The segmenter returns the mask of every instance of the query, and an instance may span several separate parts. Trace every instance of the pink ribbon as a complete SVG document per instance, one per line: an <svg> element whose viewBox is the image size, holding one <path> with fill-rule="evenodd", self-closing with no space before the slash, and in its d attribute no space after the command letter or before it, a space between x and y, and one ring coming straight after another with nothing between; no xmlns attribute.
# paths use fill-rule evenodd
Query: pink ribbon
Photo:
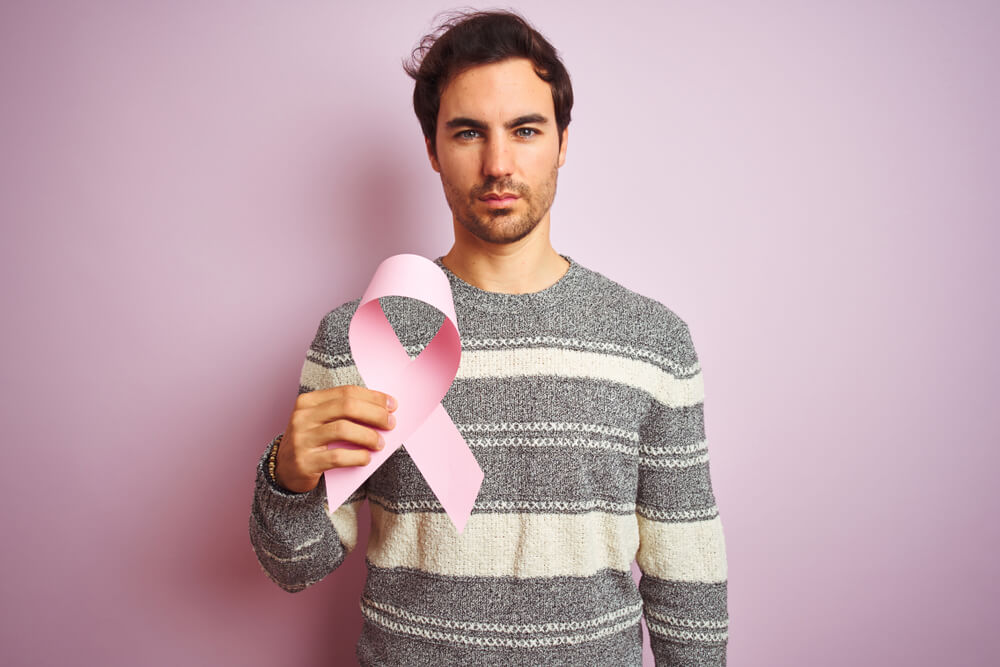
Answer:
<svg viewBox="0 0 1000 667"><path fill-rule="evenodd" d="M407 451L459 533L463 531L479 491L484 475L475 457L440 402L455 378L461 357L461 342L448 278L434 262L414 254L400 254L388 258L379 265L352 318L349 330L349 343L357 369L367 387L394 396L398 402L395 429L381 432L386 445L381 451L373 451L369 465L326 470L325 479L329 508L336 509L405 441ZM385 316L378 299L387 296L402 296L420 300L438 309L446 316L441 328L416 359L411 360ZM329 447L342 446L346 443L330 443Z"/></svg>

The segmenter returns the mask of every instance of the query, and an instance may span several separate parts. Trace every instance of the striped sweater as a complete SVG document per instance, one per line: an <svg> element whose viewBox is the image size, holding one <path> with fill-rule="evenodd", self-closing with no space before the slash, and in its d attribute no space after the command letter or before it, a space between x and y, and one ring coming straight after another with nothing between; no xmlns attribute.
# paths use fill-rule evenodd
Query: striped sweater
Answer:
<svg viewBox="0 0 1000 667"><path fill-rule="evenodd" d="M702 375L687 325L673 312L568 259L571 267L557 283L537 293L512 295L479 290L443 268L451 283L463 348L458 375L442 402L486 474L465 532L459 535L403 447L392 455L341 508L326 507L324 484L305 494L288 493L268 482L261 456L250 520L250 539L264 571L286 591L302 590L332 572L356 544L358 505L368 499L372 524L366 556L368 574L361 603L364 622L356 653L362 665L641 665L641 617L644 613L657 665L725 665L727 638L727 570L723 532L711 485L704 425ZM326 314L308 351L300 381L299 393L346 384L363 384L350 355L347 331L357 300ZM439 328L444 316L421 302L399 297L381 300L388 318L410 355L416 355ZM629 570L634 560L643 573L637 587Z"/></svg>

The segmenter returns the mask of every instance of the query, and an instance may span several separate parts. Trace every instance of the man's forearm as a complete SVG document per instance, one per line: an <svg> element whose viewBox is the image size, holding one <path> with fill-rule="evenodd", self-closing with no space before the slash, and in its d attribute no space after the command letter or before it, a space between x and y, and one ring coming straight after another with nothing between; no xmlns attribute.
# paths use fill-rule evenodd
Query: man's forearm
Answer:
<svg viewBox="0 0 1000 667"><path fill-rule="evenodd" d="M341 564L356 540L356 510L364 495L360 493L354 495L331 518L325 508L325 491L322 483L310 492L300 494L288 492L275 486L266 476L266 453L258 464L253 503L249 520L250 540L261 566L271 579L287 592L298 592L319 581Z"/></svg>

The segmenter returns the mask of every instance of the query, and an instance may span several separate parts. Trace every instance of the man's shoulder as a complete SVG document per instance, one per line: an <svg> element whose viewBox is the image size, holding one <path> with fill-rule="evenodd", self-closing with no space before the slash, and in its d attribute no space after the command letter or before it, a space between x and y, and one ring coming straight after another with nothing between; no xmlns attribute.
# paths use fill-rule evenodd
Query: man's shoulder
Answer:
<svg viewBox="0 0 1000 667"><path fill-rule="evenodd" d="M360 297L340 305L326 313L322 318L319 324L311 346L314 350L328 354L338 354L349 352L348 332L351 320L360 302Z"/></svg>
<svg viewBox="0 0 1000 667"><path fill-rule="evenodd" d="M380 303L388 321L400 338L404 347L417 349L430 340L440 327L444 316L431 305L415 299L397 296L388 296L380 298ZM331 355L345 354L350 352L349 337L350 322L360 303L360 297L336 307L327 313L320 322L311 347L315 351Z"/></svg>
<svg viewBox="0 0 1000 667"><path fill-rule="evenodd" d="M620 317L630 316L635 320L661 329L665 328L670 329L686 328L687 324L675 311L660 301L633 290L597 271L580 265L589 293L589 304L579 304L586 309L597 307L601 311L608 312Z"/></svg>
<svg viewBox="0 0 1000 667"><path fill-rule="evenodd" d="M641 347L669 351L678 363L691 363L697 360L691 341L688 324L678 313L662 302L633 290L595 270L580 265L586 287L587 296L573 307L586 312L586 316L597 321L600 328L619 338Z"/></svg>

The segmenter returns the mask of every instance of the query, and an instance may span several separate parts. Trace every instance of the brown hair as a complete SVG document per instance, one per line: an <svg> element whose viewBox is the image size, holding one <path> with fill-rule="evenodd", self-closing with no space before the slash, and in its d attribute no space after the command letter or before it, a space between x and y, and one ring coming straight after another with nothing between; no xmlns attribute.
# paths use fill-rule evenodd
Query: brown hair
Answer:
<svg viewBox="0 0 1000 667"><path fill-rule="evenodd" d="M476 11L450 15L435 31L425 36L404 65L405 71L416 81L413 96L413 106L424 135L430 142L432 150L436 152L435 141L437 120L442 92L453 77L472 66L494 63L511 58L528 58L533 64L536 74L550 85L554 104L555 118L561 146L562 132L570 123L573 94L569 75L553 46L521 16L511 11Z"/></svg>

